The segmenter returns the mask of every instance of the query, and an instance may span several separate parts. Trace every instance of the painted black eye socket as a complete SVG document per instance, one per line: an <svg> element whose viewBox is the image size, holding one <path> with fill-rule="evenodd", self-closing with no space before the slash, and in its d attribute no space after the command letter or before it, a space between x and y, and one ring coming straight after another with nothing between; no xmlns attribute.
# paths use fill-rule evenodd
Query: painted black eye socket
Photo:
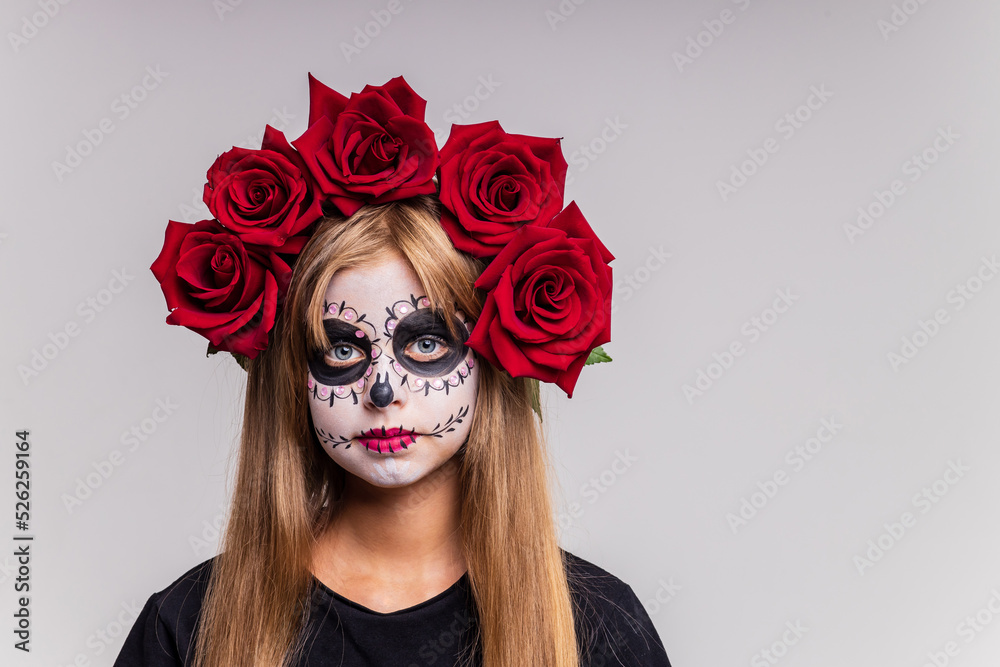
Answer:
<svg viewBox="0 0 1000 667"><path fill-rule="evenodd" d="M422 377L437 377L451 373L465 357L467 351L464 344L468 337L464 324L456 318L452 319L457 336L450 333L442 315L430 309L419 309L399 320L393 332L392 342L395 358L407 371Z"/></svg>
<svg viewBox="0 0 1000 667"><path fill-rule="evenodd" d="M313 351L309 356L308 363L310 371L315 379L322 384L329 386L343 386L351 384L362 378L372 359L371 342L360 329L342 320L331 318L323 321L329 345L327 349Z"/></svg>

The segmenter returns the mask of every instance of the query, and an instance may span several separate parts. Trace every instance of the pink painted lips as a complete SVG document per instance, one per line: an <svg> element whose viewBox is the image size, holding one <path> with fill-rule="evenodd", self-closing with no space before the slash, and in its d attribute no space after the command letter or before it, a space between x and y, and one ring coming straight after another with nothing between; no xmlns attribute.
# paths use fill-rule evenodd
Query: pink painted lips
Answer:
<svg viewBox="0 0 1000 667"><path fill-rule="evenodd" d="M370 429L361 433L357 441L371 451L376 451L380 453L395 452L408 448L420 434L408 429L394 427L390 428L381 427Z"/></svg>

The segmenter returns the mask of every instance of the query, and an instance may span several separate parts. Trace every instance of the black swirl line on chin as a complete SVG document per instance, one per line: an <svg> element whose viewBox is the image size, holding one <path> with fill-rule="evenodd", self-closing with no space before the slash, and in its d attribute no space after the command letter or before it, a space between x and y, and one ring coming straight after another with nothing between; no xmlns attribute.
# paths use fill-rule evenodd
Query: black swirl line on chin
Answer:
<svg viewBox="0 0 1000 667"><path fill-rule="evenodd" d="M470 406L466 405L458 411L457 417L453 413L443 425L440 423L435 426L431 433L425 434L429 436L440 438L446 433L453 432L456 425L463 423L464 418L468 415Z"/></svg>

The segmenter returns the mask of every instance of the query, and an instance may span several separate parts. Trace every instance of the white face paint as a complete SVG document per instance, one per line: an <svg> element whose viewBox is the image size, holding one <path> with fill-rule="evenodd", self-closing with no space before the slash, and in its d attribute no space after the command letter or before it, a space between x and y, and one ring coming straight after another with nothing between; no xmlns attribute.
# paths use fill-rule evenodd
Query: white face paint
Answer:
<svg viewBox="0 0 1000 667"><path fill-rule="evenodd" d="M416 274L399 254L388 254L370 266L337 271L325 291L324 321L330 348L310 357L307 383L314 430L325 451L348 472L380 488L410 485L438 468L455 454L469 434L476 398L478 370L474 352L463 345L473 324L459 311L455 315L459 337L450 334L442 318L433 311Z"/></svg>

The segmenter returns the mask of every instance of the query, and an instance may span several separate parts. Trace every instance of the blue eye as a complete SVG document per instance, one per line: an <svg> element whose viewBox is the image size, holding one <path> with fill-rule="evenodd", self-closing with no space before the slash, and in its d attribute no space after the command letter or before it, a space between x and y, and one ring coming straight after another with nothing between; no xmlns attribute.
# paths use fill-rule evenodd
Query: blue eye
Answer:
<svg viewBox="0 0 1000 667"><path fill-rule="evenodd" d="M344 366L351 365L366 355L352 345L342 344L336 344L328 351L327 356L328 362L333 362L329 365L338 366Z"/></svg>
<svg viewBox="0 0 1000 667"><path fill-rule="evenodd" d="M408 356L416 361L424 362L433 361L440 358L446 354L448 349L446 344L438 338L429 336L423 336L412 342L408 345L405 351Z"/></svg>

